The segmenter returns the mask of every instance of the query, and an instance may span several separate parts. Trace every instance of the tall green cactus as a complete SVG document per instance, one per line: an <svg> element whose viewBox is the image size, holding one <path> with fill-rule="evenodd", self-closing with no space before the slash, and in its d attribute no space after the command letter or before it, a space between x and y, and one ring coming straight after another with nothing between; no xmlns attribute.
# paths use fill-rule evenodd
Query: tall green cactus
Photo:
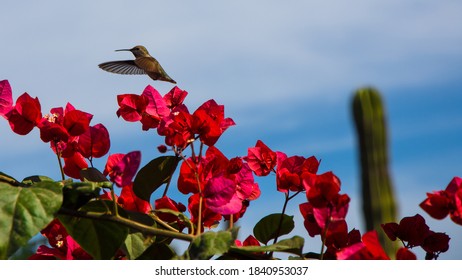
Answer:
<svg viewBox="0 0 462 280"><path fill-rule="evenodd" d="M395 200L393 186L388 167L387 132L385 111L380 94L375 88L360 88L354 94L352 107L359 145L359 154L361 166L363 210L366 228L368 230L377 230L381 242L390 257L394 257L395 253L396 245L389 241L380 226L383 223L392 222L396 221L397 207Z"/></svg>

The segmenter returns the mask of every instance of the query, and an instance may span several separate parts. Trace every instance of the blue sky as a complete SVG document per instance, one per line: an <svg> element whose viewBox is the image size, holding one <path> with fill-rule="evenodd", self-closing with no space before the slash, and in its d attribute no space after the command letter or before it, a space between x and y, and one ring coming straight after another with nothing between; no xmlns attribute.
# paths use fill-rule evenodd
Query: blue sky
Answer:
<svg viewBox="0 0 462 280"><path fill-rule="evenodd" d="M355 137L350 108L352 92L361 86L374 86L382 92L389 120L391 169L400 206L400 217L421 213L434 231L445 231L452 237L450 251L440 257L462 259L462 228L447 220L435 221L417 207L427 192L444 189L453 176L462 176L462 78L460 72L462 64L462 3L458 1L289 1L233 1L229 3L214 1L137 1L135 6L131 1L81 1L72 4L46 0L27 4L12 1L2 4L0 62L0 79L9 79L15 99L24 92L40 98L43 112L70 102L76 107L95 115L91 124L103 123L111 133L112 153L142 150L144 163L158 156L155 147L163 141L155 132L142 132L139 124L127 123L116 117L116 95L123 93L140 93L149 83L165 94L172 84L151 81L147 76L120 76L101 71L96 65L105 61L131 58L131 54L113 51L142 44L157 58L170 76L177 81L179 87L189 92L186 103L192 111L211 97L224 106L226 115L238 124L227 131L217 145L229 157L244 155L259 138L273 149L282 151L290 155L315 156L322 159L321 171L333 170L342 180L342 190L352 197L348 226L362 229L359 198L359 174ZM0 170L19 179L29 175L42 174L59 179L55 158L46 144L40 142L37 130L24 137L14 135L3 120L0 124L1 157ZM274 177L259 181L263 194L246 215L249 225L259 218L282 208L282 197L275 192ZM308 250L318 251L317 241L307 238ZM248 225L241 224L243 235L251 231ZM291 210L298 216L297 204L293 203ZM297 228L299 234L305 234L302 226ZM103 167L105 159L95 162Z"/></svg>

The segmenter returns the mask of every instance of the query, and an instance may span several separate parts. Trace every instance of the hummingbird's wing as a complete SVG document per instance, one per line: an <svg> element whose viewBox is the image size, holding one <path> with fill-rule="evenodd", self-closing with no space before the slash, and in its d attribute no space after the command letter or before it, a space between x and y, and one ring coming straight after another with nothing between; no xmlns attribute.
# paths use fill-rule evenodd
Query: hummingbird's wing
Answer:
<svg viewBox="0 0 462 280"><path fill-rule="evenodd" d="M154 72L159 73L163 71L163 70L159 63L155 58L151 57L137 57L134 62L139 68L143 69L147 72Z"/></svg>
<svg viewBox="0 0 462 280"><path fill-rule="evenodd" d="M102 69L109 72L120 74L146 74L146 72L142 69L136 65L134 60L126 60L122 61L112 61L99 64L98 66Z"/></svg>
<svg viewBox="0 0 462 280"><path fill-rule="evenodd" d="M139 67L145 70L146 74L154 80L160 80L170 82L176 84L176 81L175 81L171 78L169 76L165 71L160 64L155 58L151 57L139 57L135 59L135 64Z"/></svg>

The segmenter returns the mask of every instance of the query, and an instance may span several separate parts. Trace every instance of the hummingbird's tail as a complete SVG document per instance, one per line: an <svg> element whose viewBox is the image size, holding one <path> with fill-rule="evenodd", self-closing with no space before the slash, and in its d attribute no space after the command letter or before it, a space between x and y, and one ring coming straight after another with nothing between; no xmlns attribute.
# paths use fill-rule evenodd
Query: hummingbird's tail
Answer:
<svg viewBox="0 0 462 280"><path fill-rule="evenodd" d="M165 73L163 74L165 75L161 75L157 73L150 72L146 72L146 74L154 80L159 80L169 82L175 84L176 84L176 81L171 78Z"/></svg>

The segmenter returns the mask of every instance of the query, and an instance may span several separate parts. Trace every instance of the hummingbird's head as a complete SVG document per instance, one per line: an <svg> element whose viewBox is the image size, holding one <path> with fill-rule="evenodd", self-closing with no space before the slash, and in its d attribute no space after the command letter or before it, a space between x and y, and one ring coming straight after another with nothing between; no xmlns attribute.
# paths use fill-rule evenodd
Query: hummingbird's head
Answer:
<svg viewBox="0 0 462 280"><path fill-rule="evenodd" d="M129 49L125 49L115 50L118 51L128 51L132 52L135 57L139 57L150 56L148 51L147 50L144 46L139 45Z"/></svg>

